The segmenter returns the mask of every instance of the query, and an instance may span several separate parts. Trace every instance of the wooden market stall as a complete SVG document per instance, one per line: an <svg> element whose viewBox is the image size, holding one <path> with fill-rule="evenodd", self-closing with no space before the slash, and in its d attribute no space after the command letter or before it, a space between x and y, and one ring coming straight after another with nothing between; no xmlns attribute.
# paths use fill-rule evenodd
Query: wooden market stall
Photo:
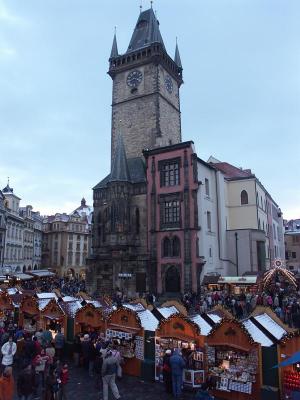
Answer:
<svg viewBox="0 0 300 400"><path fill-rule="evenodd" d="M295 363L278 369L280 381L280 391L283 396L290 396L294 392L296 392L300 399L300 362L295 362ZM278 346L278 364L286 360L292 356L296 353L300 351L300 331L296 331L288 334L283 337Z"/></svg>
<svg viewBox="0 0 300 400"><path fill-rule="evenodd" d="M261 359L261 351L260 344L255 342L243 324L233 319L223 319L220 323L216 324L206 338L207 366L208 374L215 385L214 395L223 399L248 400L257 400L261 399L260 393L262 380Z"/></svg>
<svg viewBox="0 0 300 400"><path fill-rule="evenodd" d="M1 291L0 294L0 318L2 318L10 314L14 311L14 306L11 298L7 292L5 291Z"/></svg>
<svg viewBox="0 0 300 400"><path fill-rule="evenodd" d="M124 359L124 365L122 365L123 373L135 376L141 376L142 363L144 359L144 351L145 333L140 319L137 312L136 312L131 309L123 307L119 307L111 312L108 317L106 324L106 333L105 335L108 340L112 340L117 346L119 352Z"/></svg>
<svg viewBox="0 0 300 400"><path fill-rule="evenodd" d="M19 313L19 325L23 327L24 331L28 333L33 333L37 331L40 327L38 324L40 319L40 314L39 305L37 299L33 296L25 295L22 300L20 304Z"/></svg>
<svg viewBox="0 0 300 400"><path fill-rule="evenodd" d="M163 357L167 349L173 349L177 348L181 350L182 354L186 361L186 369L184 370L183 381L185 385L192 387L198 387L204 382L205 378L204 336L201 333L198 325L194 322L183 315L177 313L172 315L166 319L162 319L159 324L155 334L155 379L159 381L163 381Z"/></svg>
<svg viewBox="0 0 300 400"><path fill-rule="evenodd" d="M39 318L39 325L42 330L47 329L51 331L53 335L60 329L62 333L66 334L67 326L67 317L65 313L54 298L48 299L48 303L44 304L40 301L39 308L40 313Z"/></svg>
<svg viewBox="0 0 300 400"><path fill-rule="evenodd" d="M93 303L87 303L76 311L74 319L75 326L74 327L74 331L75 335L81 333L89 333L95 331L100 334L100 336L105 334L105 321L102 312L100 308L96 308Z"/></svg>

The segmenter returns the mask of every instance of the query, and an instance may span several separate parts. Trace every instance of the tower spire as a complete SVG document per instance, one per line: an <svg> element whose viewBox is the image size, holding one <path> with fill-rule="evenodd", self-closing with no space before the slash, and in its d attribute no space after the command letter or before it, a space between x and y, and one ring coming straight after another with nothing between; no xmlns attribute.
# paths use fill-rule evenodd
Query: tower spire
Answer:
<svg viewBox="0 0 300 400"><path fill-rule="evenodd" d="M110 181L124 181L129 182L130 180L130 175L128 167L127 158L122 136L120 133L118 136L115 150L115 154L113 159L111 168Z"/></svg>
<svg viewBox="0 0 300 400"><path fill-rule="evenodd" d="M118 57L119 54L118 53L117 41L116 36L116 27L115 25L114 31L114 35L112 47L110 57L110 59Z"/></svg>
<svg viewBox="0 0 300 400"><path fill-rule="evenodd" d="M176 43L175 54L174 61L177 65L178 67L182 69L182 65L180 55L178 46L177 37L176 38Z"/></svg>

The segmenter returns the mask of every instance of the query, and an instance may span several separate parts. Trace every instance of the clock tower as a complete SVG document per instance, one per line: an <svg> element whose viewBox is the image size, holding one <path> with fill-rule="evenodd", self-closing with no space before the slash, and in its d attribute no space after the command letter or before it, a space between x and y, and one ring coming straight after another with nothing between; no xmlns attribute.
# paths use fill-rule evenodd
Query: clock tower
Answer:
<svg viewBox="0 0 300 400"><path fill-rule="evenodd" d="M174 61L167 53L159 28L159 23L151 7L140 14L127 50L122 56L118 52L116 36L114 38L109 64L109 74L113 80L112 103L112 117L111 152L113 161L118 136L121 132L123 138L126 154L128 158L142 157L142 150L169 145L181 142L181 123L179 90L182 83L182 68L177 43Z"/></svg>
<svg viewBox="0 0 300 400"><path fill-rule="evenodd" d="M92 254L88 259L87 286L90 292L106 293L111 294L118 288L130 294L143 293L149 290L156 291L156 269L150 265L150 260L147 239L148 235L147 226L147 185L146 168L143 150L172 145L181 142L181 131L179 89L182 83L182 68L177 44L174 61L167 53L159 28L159 24L152 8L140 13L140 14L127 50L123 55L119 54L115 34L109 62L109 74L113 80L112 103L111 163L110 173L93 188L94 211L93 215Z"/></svg>

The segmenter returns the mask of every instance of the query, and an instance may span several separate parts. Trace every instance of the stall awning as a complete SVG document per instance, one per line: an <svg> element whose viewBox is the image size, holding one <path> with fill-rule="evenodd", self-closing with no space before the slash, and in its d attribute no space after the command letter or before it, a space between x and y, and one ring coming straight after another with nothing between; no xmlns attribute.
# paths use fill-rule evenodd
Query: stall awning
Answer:
<svg viewBox="0 0 300 400"><path fill-rule="evenodd" d="M300 362L300 351L299 351L295 353L290 357L277 365L276 365L271 368L278 368L287 366L292 365L296 363Z"/></svg>
<svg viewBox="0 0 300 400"><path fill-rule="evenodd" d="M247 284L256 284L257 282L257 276L241 276L243 277L235 276L228 276L226 277L219 277L218 282L218 284L238 284L242 285Z"/></svg>

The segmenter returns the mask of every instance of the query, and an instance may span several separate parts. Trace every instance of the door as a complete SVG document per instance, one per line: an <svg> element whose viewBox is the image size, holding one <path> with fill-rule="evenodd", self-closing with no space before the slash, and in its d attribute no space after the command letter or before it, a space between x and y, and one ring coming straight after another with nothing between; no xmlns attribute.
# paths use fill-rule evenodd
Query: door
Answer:
<svg viewBox="0 0 300 400"><path fill-rule="evenodd" d="M175 266L170 266L166 272L165 279L165 288L166 292L172 292L172 293L176 292L180 292L180 275L177 267Z"/></svg>

